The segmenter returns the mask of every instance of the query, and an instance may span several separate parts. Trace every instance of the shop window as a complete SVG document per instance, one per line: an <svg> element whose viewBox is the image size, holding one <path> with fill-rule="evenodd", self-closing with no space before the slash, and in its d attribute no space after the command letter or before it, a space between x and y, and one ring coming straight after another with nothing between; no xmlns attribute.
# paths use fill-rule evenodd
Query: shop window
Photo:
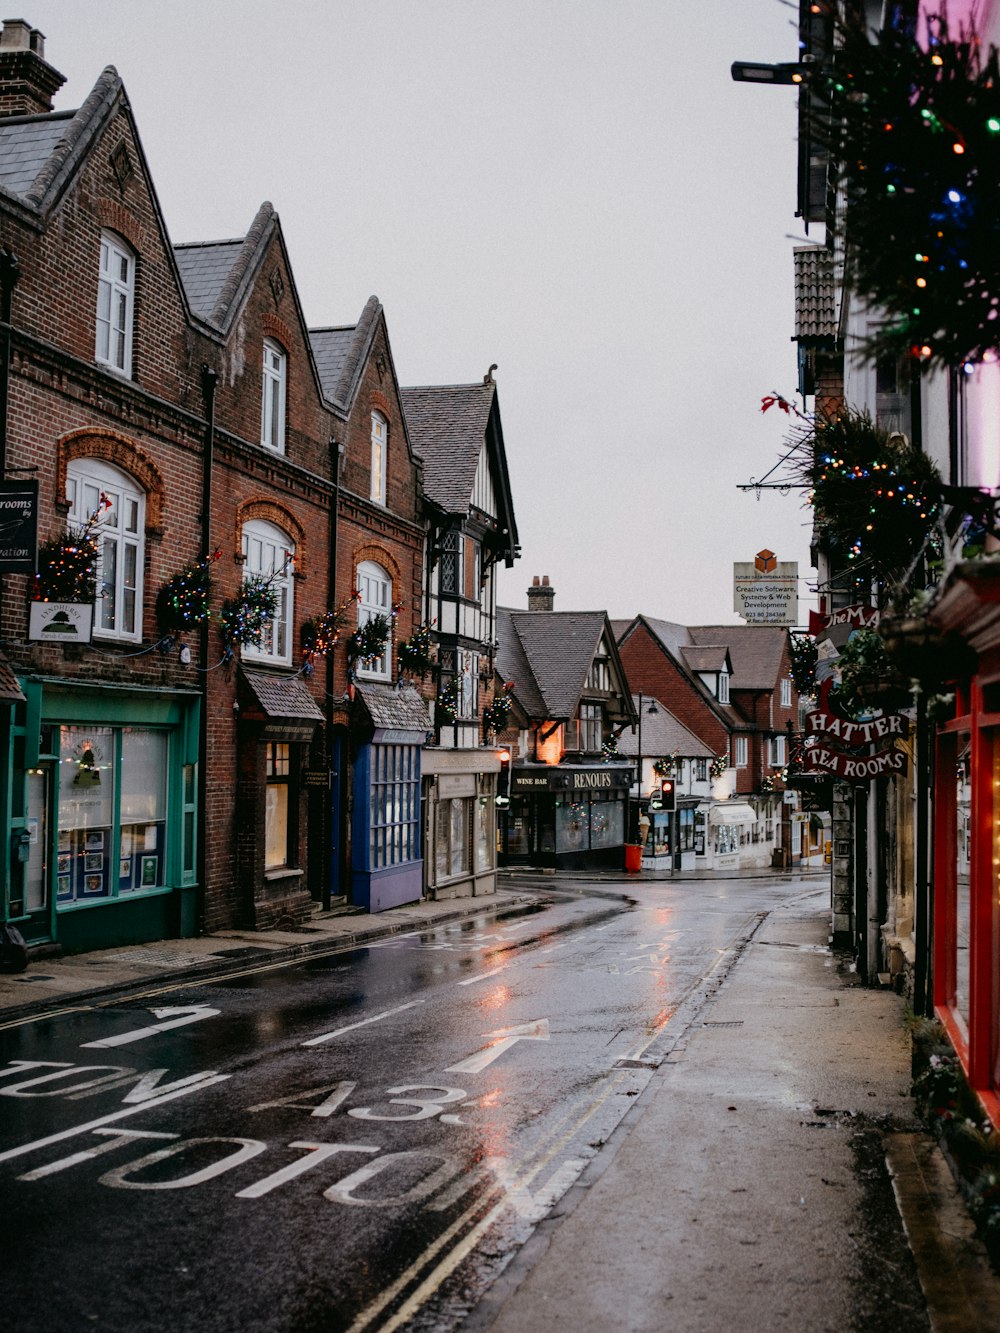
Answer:
<svg viewBox="0 0 1000 1333"><path fill-rule="evenodd" d="M286 386L287 382L287 358L282 348L270 339L265 339L263 345L262 395L261 402L261 445L277 453L285 453Z"/></svg>
<svg viewBox="0 0 1000 1333"><path fill-rule="evenodd" d="M245 581L254 578L266 579L275 593L276 605L274 618L266 624L258 644L245 644L240 651L244 659L287 665L291 664L294 587L293 580L294 546L282 531L269 522L254 520L243 524L242 547L244 558L243 576Z"/></svg>
<svg viewBox="0 0 1000 1333"><path fill-rule="evenodd" d="M93 636L140 641L142 631L142 585L145 531L145 495L127 474L98 458L72 459L67 467L66 494L69 505L68 523L73 530L81 528L98 515L94 530L99 544L97 592Z"/></svg>
<svg viewBox="0 0 1000 1333"><path fill-rule="evenodd" d="M435 860L438 879L446 879L469 873L469 819L471 802L462 798L440 799L436 808L437 816Z"/></svg>
<svg viewBox="0 0 1000 1333"><path fill-rule="evenodd" d="M165 886L167 760L168 746L165 732L140 727L72 726L59 727L57 818L57 904L64 906L131 895Z"/></svg>
<svg viewBox="0 0 1000 1333"><path fill-rule="evenodd" d="M265 839L265 870L273 870L286 867L289 863L290 747L288 743L268 742L266 748Z"/></svg>
<svg viewBox="0 0 1000 1333"><path fill-rule="evenodd" d="M371 414L371 453L370 498L375 504L386 506L387 450L387 440L388 426L385 418L378 411Z"/></svg>
<svg viewBox="0 0 1000 1333"><path fill-rule="evenodd" d="M358 566L357 585L360 594L358 608L358 628L380 615L389 619L391 624L392 602L392 580L383 568L373 562L365 561ZM361 674L378 679L390 679L392 651L391 632L384 651L380 656L359 660L357 667Z"/></svg>
<svg viewBox="0 0 1000 1333"><path fill-rule="evenodd" d="M371 767L369 825L369 869L375 870L409 863L419 858L420 781L419 750L416 745L402 744L377 744L371 747Z"/></svg>
<svg viewBox="0 0 1000 1333"><path fill-rule="evenodd" d="M695 841L694 833L695 823L695 809L687 807L678 811L678 822L679 826L678 833L679 847L681 851L689 851L694 849Z"/></svg>
<svg viewBox="0 0 1000 1333"><path fill-rule="evenodd" d="M481 775L479 781L479 793L474 803L475 839L476 869L482 871L490 869L495 863L495 839L493 833L494 824L492 790L492 781L487 775Z"/></svg>
<svg viewBox="0 0 1000 1333"><path fill-rule="evenodd" d="M136 263L134 254L120 237L106 232L101 235L96 320L95 361L123 375L131 377Z"/></svg>

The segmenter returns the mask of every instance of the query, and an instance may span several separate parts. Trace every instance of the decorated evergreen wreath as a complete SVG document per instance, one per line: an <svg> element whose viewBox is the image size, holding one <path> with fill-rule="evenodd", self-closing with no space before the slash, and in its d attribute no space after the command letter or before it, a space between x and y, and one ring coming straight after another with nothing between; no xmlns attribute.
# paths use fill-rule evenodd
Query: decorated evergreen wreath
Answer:
<svg viewBox="0 0 1000 1333"><path fill-rule="evenodd" d="M159 590L156 602L157 620L162 633L176 635L193 630L210 618L210 599L212 588L211 565L221 557L221 551L216 550L210 557L172 577Z"/></svg>
<svg viewBox="0 0 1000 1333"><path fill-rule="evenodd" d="M484 726L487 731L500 732L507 727L513 707L513 698L514 682L504 682L502 690L496 693L492 702L484 708L483 717Z"/></svg>
<svg viewBox="0 0 1000 1333"><path fill-rule="evenodd" d="M413 632L409 638L401 641L397 647L397 660L400 671L416 676L424 676L432 665L431 652L431 626L424 622Z"/></svg>
<svg viewBox="0 0 1000 1333"><path fill-rule="evenodd" d="M76 529L68 526L64 536L48 541L39 547L32 599L49 602L92 603L97 595L97 568L100 549L100 542L97 530L107 511L114 502L102 491L97 507L82 526Z"/></svg>
<svg viewBox="0 0 1000 1333"><path fill-rule="evenodd" d="M220 629L224 646L229 651L234 645L259 647L269 624L273 621L277 610L278 599L274 584L274 576L254 575L244 581L237 598L225 600L220 612Z"/></svg>

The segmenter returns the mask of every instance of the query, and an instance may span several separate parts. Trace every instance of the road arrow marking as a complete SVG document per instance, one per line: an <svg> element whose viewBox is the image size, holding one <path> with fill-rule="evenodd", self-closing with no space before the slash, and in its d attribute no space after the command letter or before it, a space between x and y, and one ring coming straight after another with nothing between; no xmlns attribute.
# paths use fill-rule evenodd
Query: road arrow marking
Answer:
<svg viewBox="0 0 1000 1333"><path fill-rule="evenodd" d="M521 1026L503 1029L487 1034L488 1044L478 1052L464 1061L447 1068L446 1072L465 1073L477 1073L486 1068L517 1042L524 1039L546 1041L550 1039L548 1019L542 1019Z"/></svg>
<svg viewBox="0 0 1000 1333"><path fill-rule="evenodd" d="M191 1024L220 1014L220 1010L203 1005L184 1007L171 1007L152 1009L153 1015L163 1021L158 1024L120 1034L116 1036L82 1044L81 1049L98 1048L111 1048L133 1043L175 1028Z"/></svg>

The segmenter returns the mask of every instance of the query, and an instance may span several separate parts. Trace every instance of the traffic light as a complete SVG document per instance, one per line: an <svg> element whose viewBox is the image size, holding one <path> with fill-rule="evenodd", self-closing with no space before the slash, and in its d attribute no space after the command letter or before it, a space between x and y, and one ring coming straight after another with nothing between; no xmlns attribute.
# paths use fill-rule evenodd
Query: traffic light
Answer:
<svg viewBox="0 0 1000 1333"><path fill-rule="evenodd" d="M660 784L660 791L661 809L665 811L675 811L676 791L674 779L663 779Z"/></svg>
<svg viewBox="0 0 1000 1333"><path fill-rule="evenodd" d="M500 769L497 780L496 807L501 808L509 807L510 777L510 768L511 754L508 749L497 750L497 756L500 762Z"/></svg>

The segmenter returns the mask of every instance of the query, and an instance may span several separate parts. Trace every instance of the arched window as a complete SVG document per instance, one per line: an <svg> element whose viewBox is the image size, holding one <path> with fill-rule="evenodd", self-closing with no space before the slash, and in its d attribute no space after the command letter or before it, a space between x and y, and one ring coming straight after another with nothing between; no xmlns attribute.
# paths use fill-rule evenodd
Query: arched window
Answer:
<svg viewBox="0 0 1000 1333"><path fill-rule="evenodd" d="M261 446L283 454L285 446L285 416L287 365L287 358L279 344L270 339L265 339L263 346L262 419L261 430Z"/></svg>
<svg viewBox="0 0 1000 1333"><path fill-rule="evenodd" d="M94 458L78 458L70 461L67 467L66 491L70 506L68 520L72 528L82 528L95 514L99 518L94 530L99 542L96 602L94 636L140 640L142 633L142 584L144 553L145 495L128 475L110 464Z"/></svg>
<svg viewBox="0 0 1000 1333"><path fill-rule="evenodd" d="M124 375L131 376L132 366L132 336L134 313L135 275L135 255L120 237L110 232L103 232L101 236L95 351L95 361Z"/></svg>
<svg viewBox="0 0 1000 1333"><path fill-rule="evenodd" d="M358 565L357 586L360 593L358 616L358 628L380 615L390 618L392 609L392 584L390 575L379 565L369 560ZM391 674L392 646L391 633L382 656L361 660L357 665L362 674L379 679L389 679Z"/></svg>
<svg viewBox="0 0 1000 1333"><path fill-rule="evenodd" d="M253 577L261 577L268 580L276 595L276 606L274 618L265 629L258 645L243 645L242 654L243 658L287 665L291 663L292 653L294 543L276 526L263 520L252 520L243 524L242 549L245 560L243 572L245 581Z"/></svg>

